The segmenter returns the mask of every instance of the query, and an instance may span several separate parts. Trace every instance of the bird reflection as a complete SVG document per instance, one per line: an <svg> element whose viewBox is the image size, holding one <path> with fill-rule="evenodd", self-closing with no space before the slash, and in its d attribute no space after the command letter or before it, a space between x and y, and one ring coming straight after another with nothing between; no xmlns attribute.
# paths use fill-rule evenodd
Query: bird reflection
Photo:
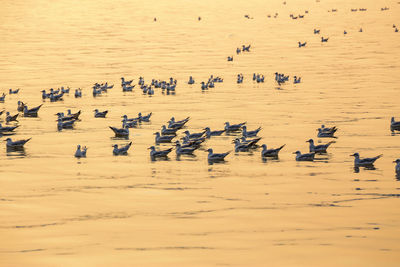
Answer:
<svg viewBox="0 0 400 267"><path fill-rule="evenodd" d="M275 161L279 162L280 161L279 156L275 156L277 157L262 157L262 161L263 163L267 163L269 161Z"/></svg>
<svg viewBox="0 0 400 267"><path fill-rule="evenodd" d="M366 170L376 170L376 168L372 165L370 166L364 166L363 168ZM356 166L354 168L354 173L359 173L360 171L360 167Z"/></svg>
<svg viewBox="0 0 400 267"><path fill-rule="evenodd" d="M7 156L20 156L25 157L27 155L24 147L7 147Z"/></svg>

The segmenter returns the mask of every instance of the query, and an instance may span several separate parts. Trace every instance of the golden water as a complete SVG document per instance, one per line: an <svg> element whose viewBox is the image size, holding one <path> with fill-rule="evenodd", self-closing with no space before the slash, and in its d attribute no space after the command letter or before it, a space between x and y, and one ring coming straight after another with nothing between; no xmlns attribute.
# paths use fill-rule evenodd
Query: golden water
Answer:
<svg viewBox="0 0 400 267"><path fill-rule="evenodd" d="M32 107L43 103L40 90L65 86L83 88L84 98L75 99L72 92L61 102L52 103L45 101L38 118L21 118L15 139L32 137L23 155L0 151L0 266L399 266L400 242L399 182L395 178L393 160L400 157L399 136L389 132L390 116L399 117L400 33L395 33L392 24L400 25L400 5L395 1L310 1L248 1L123 1L78 1L18 0L0 2L0 89L5 92L10 88L22 88L18 95L8 95L0 107L15 113L18 99ZM147 148L155 143L153 135L172 115L179 119L190 116L188 129L195 132L207 126L220 130L226 120L232 123L246 121L250 130L262 125L262 142L273 148L286 143L279 160L261 161L260 152L231 154L224 164L207 165L205 147L218 152L233 150L232 135L213 138L193 157L182 157L178 161L172 153L168 161L151 162ZM314 162L295 162L292 151L308 151L306 140L316 137L316 130L322 123L339 127L336 143L331 146L328 155ZM125 140L115 140L109 126L120 126L121 115L136 116L138 112L154 112L151 122L131 131L132 148L127 156L112 156L113 143L124 144ZM142 94L138 88L133 93L122 93L119 83L122 76L136 81L140 75L147 80L177 78L176 95L163 95L158 89L152 97ZM54 114L68 109L82 110L81 120L73 130L57 131ZM377 170L364 170L355 174L351 155L355 151L366 157L384 154L375 164ZM273 78L275 71L302 77L302 84L287 83L278 90ZM92 98L91 84L106 81L116 86L103 96ZM224 82L202 93L199 84L211 75L224 77ZM89 147L87 158L79 160L73 157L77 143ZM235 49L243 44L252 44L251 52L236 56ZM106 119L93 119L94 108L110 111ZM265 74L265 84L254 83L251 78L253 72ZM308 9L304 19L291 20L289 14L303 14ZM237 73L244 73L244 84L236 84ZM367 12L350 12L350 8L367 8ZM186 82L191 74L197 83L189 86ZM307 41L306 48L297 48L297 41ZM313 28L321 29L321 35L313 35ZM227 62L225 57L234 55L234 62ZM320 36L331 38L321 45ZM266 16L278 13L276 20ZM244 19L246 13L255 19ZM335 7L338 12L327 12Z"/></svg>

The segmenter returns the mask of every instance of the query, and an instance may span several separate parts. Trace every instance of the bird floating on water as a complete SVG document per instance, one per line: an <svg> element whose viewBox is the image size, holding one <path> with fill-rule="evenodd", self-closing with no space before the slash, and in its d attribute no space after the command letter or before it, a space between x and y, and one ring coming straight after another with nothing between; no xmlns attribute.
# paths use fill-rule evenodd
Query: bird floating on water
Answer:
<svg viewBox="0 0 400 267"><path fill-rule="evenodd" d="M192 155L195 150L199 148L197 147L185 147L184 149L178 141L176 144L176 153L178 156L181 155Z"/></svg>
<svg viewBox="0 0 400 267"><path fill-rule="evenodd" d="M176 135L176 132L180 129L178 128L168 128L164 125L162 125L161 131L161 135Z"/></svg>
<svg viewBox="0 0 400 267"><path fill-rule="evenodd" d="M7 148L22 148L30 139L31 141L31 138L27 139L20 140L14 141L13 142L11 138L8 138L4 141L8 142L6 144Z"/></svg>
<svg viewBox="0 0 400 267"><path fill-rule="evenodd" d="M307 43L308 42L301 43L299 40L298 45L299 49L301 47L305 47Z"/></svg>
<svg viewBox="0 0 400 267"><path fill-rule="evenodd" d="M184 133L188 139L195 139L203 137L203 136L206 132L205 130L199 133L193 133L191 134L187 129Z"/></svg>
<svg viewBox="0 0 400 267"><path fill-rule="evenodd" d="M317 136L322 138L323 137L334 137L335 132L338 130L335 126L326 128L325 125L321 125L321 128L318 128L317 131L318 131L318 135Z"/></svg>
<svg viewBox="0 0 400 267"><path fill-rule="evenodd" d="M18 93L20 89L19 88L14 90L13 91L10 87L9 92L10 96L12 94L18 94Z"/></svg>
<svg viewBox="0 0 400 267"><path fill-rule="evenodd" d="M355 156L354 165L356 167L369 167L373 165L375 161L381 157L383 155L379 155L375 157L369 158L365 158L361 159L359 155L359 153L355 153L349 156Z"/></svg>
<svg viewBox="0 0 400 267"><path fill-rule="evenodd" d="M118 149L118 145L116 144L113 145L113 154L116 155L126 155L128 151L132 144L132 142L131 142L126 145L119 148Z"/></svg>
<svg viewBox="0 0 400 267"><path fill-rule="evenodd" d="M278 148L272 149L267 149L267 145L265 144L263 144L262 147L261 156L264 157L278 157L278 155L280 151L285 145L285 144Z"/></svg>
<svg viewBox="0 0 400 267"><path fill-rule="evenodd" d="M76 121L75 119L64 121L59 117L57 121L57 127L60 132L63 129L72 129L74 125L74 124Z"/></svg>
<svg viewBox="0 0 400 267"><path fill-rule="evenodd" d="M253 137L257 136L258 132L263 128L260 127L255 130L251 131L247 131L247 128L244 124L242 127L242 135L245 137Z"/></svg>
<svg viewBox="0 0 400 267"><path fill-rule="evenodd" d="M128 137L129 135L129 128L125 127L126 128L117 128L109 126L110 129L114 132L116 137Z"/></svg>
<svg viewBox="0 0 400 267"><path fill-rule="evenodd" d="M75 90L75 95L74 93L75 98L83 97L82 96L82 90L79 88Z"/></svg>
<svg viewBox="0 0 400 267"><path fill-rule="evenodd" d="M309 142L309 150L310 152L321 153L327 153L327 150L329 146L333 143L336 143L333 141L326 143L328 144L323 144L315 146L314 143L313 139L309 139L309 140L305 142Z"/></svg>
<svg viewBox="0 0 400 267"><path fill-rule="evenodd" d="M150 146L152 147L147 148L151 150L150 152L150 156L154 161L157 158L166 158L168 155L172 150L172 148L169 148L165 150L159 150L157 151L154 146Z"/></svg>
<svg viewBox="0 0 400 267"><path fill-rule="evenodd" d="M395 121L395 119L393 116L391 119L390 127L392 132L396 130L396 131L400 131L400 121Z"/></svg>
<svg viewBox="0 0 400 267"><path fill-rule="evenodd" d="M17 118L19 114L18 113L14 115L10 115L10 113L8 112L6 112L6 122L8 123L12 121L16 121L18 122Z"/></svg>
<svg viewBox="0 0 400 267"><path fill-rule="evenodd" d="M19 127L19 125L13 126L2 126L1 122L0 124L0 134L4 133L5 132L11 132L15 130L15 129Z"/></svg>
<svg viewBox="0 0 400 267"><path fill-rule="evenodd" d="M225 129L221 130L211 131L209 127L205 127L207 128L204 128L205 132L207 138L210 138L212 136L219 136L226 131Z"/></svg>
<svg viewBox="0 0 400 267"><path fill-rule="evenodd" d="M208 161L213 162L224 161L225 157L231 152L221 153L213 153L213 149L210 148L207 150L208 154Z"/></svg>
<svg viewBox="0 0 400 267"><path fill-rule="evenodd" d="M329 37L327 38L321 37L321 42L328 42Z"/></svg>
<svg viewBox="0 0 400 267"><path fill-rule="evenodd" d="M169 143L171 142L174 137L175 139L175 135L161 135L159 134L161 133L157 132L153 134L156 135L155 139L155 143L157 144L160 143Z"/></svg>
<svg viewBox="0 0 400 267"><path fill-rule="evenodd" d="M77 149L74 155L74 156L78 158L85 157L86 157L87 148L85 145L82 149L81 146L82 145L77 145Z"/></svg>
<svg viewBox="0 0 400 267"><path fill-rule="evenodd" d="M42 105L42 104L38 106L30 109L28 109L27 105L24 105L24 108L23 113L25 117L36 117L38 116L38 112Z"/></svg>
<svg viewBox="0 0 400 267"><path fill-rule="evenodd" d="M247 123L245 122L237 124L230 125L230 123L229 122L225 122L225 131L227 132L231 132L240 131L243 125L244 126Z"/></svg>
<svg viewBox="0 0 400 267"><path fill-rule="evenodd" d="M95 109L94 112L94 117L97 118L105 118L108 112L108 110L100 112L98 109Z"/></svg>
<svg viewBox="0 0 400 267"><path fill-rule="evenodd" d="M314 152L310 153L303 154L302 155L300 151L297 151L292 154L296 154L296 161L313 161L315 156L315 153Z"/></svg>
<svg viewBox="0 0 400 267"><path fill-rule="evenodd" d="M396 163L395 170L396 174L400 175L400 159L396 159L396 160L392 162L395 163Z"/></svg>
<svg viewBox="0 0 400 267"><path fill-rule="evenodd" d="M195 81L191 75L189 78L188 84L194 84L195 82Z"/></svg>
<svg viewBox="0 0 400 267"><path fill-rule="evenodd" d="M143 116L141 112L139 112L138 115L138 121L141 122L150 122L150 117L152 116L152 112L151 112L148 114Z"/></svg>

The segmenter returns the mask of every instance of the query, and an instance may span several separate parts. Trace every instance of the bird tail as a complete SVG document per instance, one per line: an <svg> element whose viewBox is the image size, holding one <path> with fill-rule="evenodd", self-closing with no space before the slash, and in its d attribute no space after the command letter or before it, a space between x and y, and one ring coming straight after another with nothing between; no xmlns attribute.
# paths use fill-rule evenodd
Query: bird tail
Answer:
<svg viewBox="0 0 400 267"><path fill-rule="evenodd" d="M283 147L285 147L286 144L283 145L277 149L280 151Z"/></svg>

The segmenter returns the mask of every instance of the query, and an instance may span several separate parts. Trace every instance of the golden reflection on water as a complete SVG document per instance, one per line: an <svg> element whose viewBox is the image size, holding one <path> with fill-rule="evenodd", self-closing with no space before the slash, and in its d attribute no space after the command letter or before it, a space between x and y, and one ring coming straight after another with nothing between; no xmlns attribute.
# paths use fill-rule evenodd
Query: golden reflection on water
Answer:
<svg viewBox="0 0 400 267"><path fill-rule="evenodd" d="M42 103L40 90L65 86L83 89L83 98L75 99L72 92L61 102L45 102L37 118L21 118L15 139L33 137L22 152L1 152L0 186L1 222L0 262L1 266L273 266L397 266L399 259L399 188L392 161L399 157L398 135L391 135L389 128L390 116L399 117L399 33L395 33L392 24L400 25L400 5L395 1L285 1L213 1L8 1L0 4L0 81L2 92L21 87L19 95L8 95L0 107L15 114L18 100L26 101L31 108ZM207 164L205 149L211 147L217 152L233 150L232 135L211 138L193 157L180 157L178 161L173 152L167 161L150 161L147 148L154 143L154 134L172 116L180 119L189 116L188 130L196 132L208 126L212 129L222 129L225 120L232 123L246 121L250 130L262 125L262 142L273 148L286 144L278 160L262 161L259 150L252 153L231 153L224 164ZM339 126L338 137L327 155L314 162L295 162L292 151L307 152L309 137L317 141L315 129L322 124ZM121 115L136 116L138 112L153 112L152 120L131 131L130 140L134 143L127 156L113 156L111 145L128 143L115 138L108 126L120 126ZM163 94L159 90L151 97L142 94L137 87L133 92L122 93L119 83L122 76L136 81L140 75L147 80L177 78L176 96ZM73 130L57 131L54 113L82 110L81 119ZM356 174L351 155L355 151L366 157L383 154L372 171L361 168ZM302 77L302 83L278 85L273 81L275 71ZM94 82L116 84L107 94L93 99L91 89ZM199 83L212 75L224 78L224 82L205 92L201 91ZM77 143L88 146L88 157L77 160L73 157ZM252 44L251 53L236 55L235 49L243 44ZM110 111L106 119L92 118L95 108ZM254 72L264 74L267 82L260 84L254 83L251 78ZM236 84L237 73L244 73L244 84ZM304 19L291 20L289 14L305 14ZM197 82L193 86L186 83L191 74ZM297 41L308 42L305 48L298 49ZM367 11L350 12L350 8L367 8ZM320 36L329 37L328 43L320 43ZM313 28L321 29L321 35L313 35ZM225 61L233 54L234 62ZM243 18L247 14L254 19Z"/></svg>

